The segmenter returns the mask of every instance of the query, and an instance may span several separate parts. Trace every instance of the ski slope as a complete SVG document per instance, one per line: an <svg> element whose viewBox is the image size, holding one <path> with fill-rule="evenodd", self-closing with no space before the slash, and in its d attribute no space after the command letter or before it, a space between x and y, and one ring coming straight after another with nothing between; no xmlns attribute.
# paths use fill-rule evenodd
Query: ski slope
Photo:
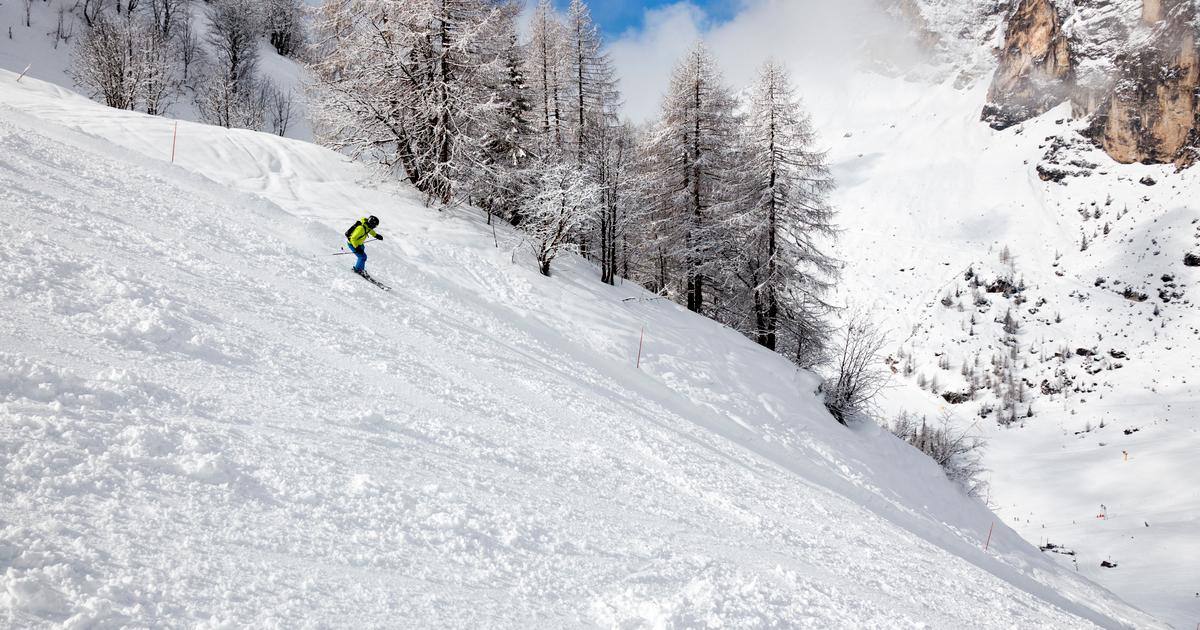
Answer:
<svg viewBox="0 0 1200 630"><path fill-rule="evenodd" d="M830 420L813 394L818 381L734 333L630 286L604 287L587 263L566 258L553 279L539 277L516 233L487 226L471 210L429 210L406 188L374 181L368 171L316 146L261 134L180 123L175 164L169 164L174 121L100 107L61 88L0 71L0 456L0 626L375 627L1163 627L1160 623L1052 562L951 484L928 459L869 424L847 429ZM381 217L385 242L368 244L370 271L396 288L387 294L351 275L346 257L333 257L348 222L371 212ZM646 339L639 370L634 365L642 328Z"/></svg>
<svg viewBox="0 0 1200 630"><path fill-rule="evenodd" d="M9 70L66 87L76 86L70 72L74 48L88 28L76 13L81 5L77 0L43 0L29 3L29 27L25 21L26 2L0 2L0 68ZM292 94L295 111L286 133L287 137L312 141L312 130L306 115L306 104L303 96L306 72L302 65L290 58L280 56L266 41L260 41L257 64L259 77L268 81L283 92ZM203 120L194 101L197 72L202 72L201 64L197 63L188 82L167 103L166 114L174 118L195 121ZM189 8L193 13L192 27L201 46L201 56L212 55L206 43L210 31L207 3L193 3ZM62 15L61 38L57 37L60 11ZM110 5L104 10L111 12L114 6Z"/></svg>

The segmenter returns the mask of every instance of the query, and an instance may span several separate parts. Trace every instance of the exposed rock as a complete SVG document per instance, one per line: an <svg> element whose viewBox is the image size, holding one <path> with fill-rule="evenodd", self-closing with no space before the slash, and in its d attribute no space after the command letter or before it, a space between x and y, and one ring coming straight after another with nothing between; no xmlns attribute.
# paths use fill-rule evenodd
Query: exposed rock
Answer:
<svg viewBox="0 0 1200 630"><path fill-rule="evenodd" d="M1116 59L1118 74L1121 78L1093 120L1088 134L1118 162L1173 163L1183 168L1196 161L1196 148L1200 139L1200 99L1196 96L1200 85L1200 51L1197 46L1195 5L1189 0L1157 0L1154 7L1143 11L1153 17L1163 16L1147 41L1131 46Z"/></svg>
<svg viewBox="0 0 1200 630"><path fill-rule="evenodd" d="M1200 154L1200 51L1195 0L1018 0L1009 15L1004 44L981 119L1000 130L1041 114L1064 101L1070 101L1074 117L1089 119L1086 135L1115 160L1125 163L1173 163L1180 167L1190 166ZM1059 182L1070 171L1052 162L1038 172L1042 178Z"/></svg>
<svg viewBox="0 0 1200 630"><path fill-rule="evenodd" d="M1021 0L1009 19L1000 64L995 73L982 116L993 128L1003 129L1043 113L1069 97L1073 77L1069 41L1063 30L1063 17L1051 0Z"/></svg>
<svg viewBox="0 0 1200 630"><path fill-rule="evenodd" d="M1157 184L1156 180L1149 176L1145 176L1139 180L1139 184L1140 183L1147 186L1153 186Z"/></svg>
<svg viewBox="0 0 1200 630"><path fill-rule="evenodd" d="M1183 262L1185 266L1194 267L1200 267L1200 255L1192 253L1185 254Z"/></svg>
<svg viewBox="0 0 1200 630"><path fill-rule="evenodd" d="M954 392L945 392L942 396L947 403L954 405L963 404L971 400L971 395L968 393Z"/></svg>
<svg viewBox="0 0 1200 630"><path fill-rule="evenodd" d="M1067 136L1057 135L1046 138L1049 144L1041 162L1036 167L1039 177L1044 181L1062 182L1068 177L1089 177L1099 165L1089 160L1085 156L1096 153L1096 147L1088 140L1071 131Z"/></svg>
<svg viewBox="0 0 1200 630"><path fill-rule="evenodd" d="M1154 25L1164 20L1166 15L1165 8L1163 4L1163 0L1143 0L1142 19L1145 24Z"/></svg>

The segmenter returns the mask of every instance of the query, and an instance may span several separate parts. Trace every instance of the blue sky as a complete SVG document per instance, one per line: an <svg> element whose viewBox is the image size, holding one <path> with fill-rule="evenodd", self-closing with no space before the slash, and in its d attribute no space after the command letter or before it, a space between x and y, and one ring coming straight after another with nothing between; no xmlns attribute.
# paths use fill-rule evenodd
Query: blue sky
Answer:
<svg viewBox="0 0 1200 630"><path fill-rule="evenodd" d="M632 28L637 29L641 27L645 11L681 2L681 0L592 0L588 3L595 20L609 37L617 36ZM690 0L690 3L702 8L710 18L718 20L728 19L736 13L737 0ZM570 0L555 0L557 5L565 12Z"/></svg>

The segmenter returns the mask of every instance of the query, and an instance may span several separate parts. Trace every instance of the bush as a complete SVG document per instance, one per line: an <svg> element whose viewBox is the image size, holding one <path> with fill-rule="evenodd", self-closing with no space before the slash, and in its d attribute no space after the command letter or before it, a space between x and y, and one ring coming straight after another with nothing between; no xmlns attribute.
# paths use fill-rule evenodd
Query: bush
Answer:
<svg viewBox="0 0 1200 630"><path fill-rule="evenodd" d="M883 367L880 355L886 343L886 334L864 313L854 313L841 333L840 347L835 351L833 373L823 384L825 406L840 423L846 424L849 418L866 410L871 402L888 381L890 372Z"/></svg>
<svg viewBox="0 0 1200 630"><path fill-rule="evenodd" d="M888 429L896 436L920 450L940 465L948 479L958 484L972 497L979 497L986 491L987 483L981 477L986 470L981 463L982 452L986 444L981 438L969 436L967 430L959 432L953 428L951 415L947 412L942 415L937 426L930 426L925 417L918 418L903 411Z"/></svg>

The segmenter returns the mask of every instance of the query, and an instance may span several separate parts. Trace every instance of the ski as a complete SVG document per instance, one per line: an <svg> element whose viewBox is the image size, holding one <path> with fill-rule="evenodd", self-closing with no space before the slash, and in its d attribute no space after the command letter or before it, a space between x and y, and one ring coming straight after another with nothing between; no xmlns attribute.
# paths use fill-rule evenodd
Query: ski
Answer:
<svg viewBox="0 0 1200 630"><path fill-rule="evenodd" d="M385 291L391 291L393 287L380 282L372 277L364 273L360 273L356 271L354 273L379 288Z"/></svg>

